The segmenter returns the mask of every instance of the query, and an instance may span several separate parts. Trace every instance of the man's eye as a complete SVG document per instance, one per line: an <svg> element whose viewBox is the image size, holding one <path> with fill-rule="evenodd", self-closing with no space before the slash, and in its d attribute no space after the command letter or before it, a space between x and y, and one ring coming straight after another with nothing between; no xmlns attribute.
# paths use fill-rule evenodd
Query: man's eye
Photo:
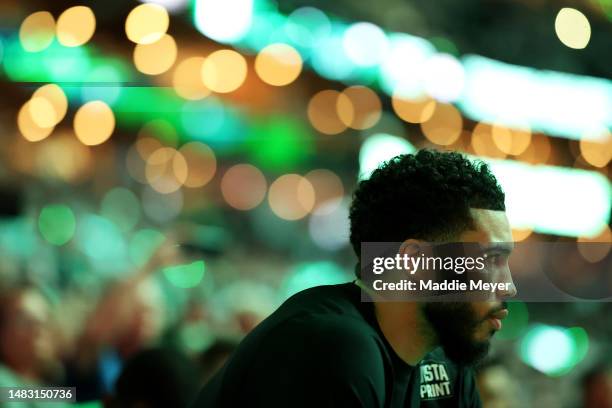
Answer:
<svg viewBox="0 0 612 408"><path fill-rule="evenodd" d="M491 253L493 254L486 254L485 257L487 262L491 264L497 264L503 260L503 255L501 254L497 254Z"/></svg>

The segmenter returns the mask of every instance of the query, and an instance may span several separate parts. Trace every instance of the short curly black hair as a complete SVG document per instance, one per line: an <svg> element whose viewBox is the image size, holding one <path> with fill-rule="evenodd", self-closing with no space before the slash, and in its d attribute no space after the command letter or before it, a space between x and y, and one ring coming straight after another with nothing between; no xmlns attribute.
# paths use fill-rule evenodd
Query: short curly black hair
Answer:
<svg viewBox="0 0 612 408"><path fill-rule="evenodd" d="M428 149L424 149L412 154L400 155L386 162L373 172L369 178L360 182L354 194L350 210L350 241L359 259L361 250L361 242L401 242L410 238L432 241L442 241L451 239L471 226L472 222L469 210L474 208L505 211L504 193L488 166L480 161L472 161L462 154L455 152L444 152Z"/></svg>

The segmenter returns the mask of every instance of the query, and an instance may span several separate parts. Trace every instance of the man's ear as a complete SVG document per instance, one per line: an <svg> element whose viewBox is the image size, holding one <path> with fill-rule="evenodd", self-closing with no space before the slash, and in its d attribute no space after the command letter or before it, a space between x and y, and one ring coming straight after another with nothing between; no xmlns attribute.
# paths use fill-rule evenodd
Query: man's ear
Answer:
<svg viewBox="0 0 612 408"><path fill-rule="evenodd" d="M398 252L400 256L406 255L409 257L415 257L420 255L423 251L423 241L414 239L406 239L401 245Z"/></svg>

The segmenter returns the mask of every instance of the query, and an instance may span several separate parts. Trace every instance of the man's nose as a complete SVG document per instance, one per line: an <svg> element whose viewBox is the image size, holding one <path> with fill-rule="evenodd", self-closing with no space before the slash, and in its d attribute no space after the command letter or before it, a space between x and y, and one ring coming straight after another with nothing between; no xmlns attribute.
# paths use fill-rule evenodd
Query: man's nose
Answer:
<svg viewBox="0 0 612 408"><path fill-rule="evenodd" d="M515 297L517 294L517 289L512 278L509 268L505 268L505 273L503 273L503 277L500 282L501 284L496 292L496 297L501 300Z"/></svg>
<svg viewBox="0 0 612 408"><path fill-rule="evenodd" d="M498 299L506 299L515 297L517 294L517 290L515 285L513 282L509 282L507 285L503 285L498 289L496 294Z"/></svg>

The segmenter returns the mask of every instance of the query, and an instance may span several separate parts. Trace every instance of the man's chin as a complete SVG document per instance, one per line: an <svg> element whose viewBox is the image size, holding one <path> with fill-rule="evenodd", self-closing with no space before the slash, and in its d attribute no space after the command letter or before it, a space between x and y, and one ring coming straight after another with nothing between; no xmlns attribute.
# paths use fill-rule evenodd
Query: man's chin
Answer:
<svg viewBox="0 0 612 408"><path fill-rule="evenodd" d="M456 302L442 303L431 302L425 303L423 309L425 317L433 329L439 344L444 350L447 357L458 364L471 365L485 357L489 349L490 334L483 324L482 318L477 317L471 304Z"/></svg>
<svg viewBox="0 0 612 408"><path fill-rule="evenodd" d="M490 341L484 341L480 342L470 342L470 344L466 343L462 345L456 344L450 344L443 347L445 354L450 360L459 365L476 365L486 357L489 351L490 345Z"/></svg>

